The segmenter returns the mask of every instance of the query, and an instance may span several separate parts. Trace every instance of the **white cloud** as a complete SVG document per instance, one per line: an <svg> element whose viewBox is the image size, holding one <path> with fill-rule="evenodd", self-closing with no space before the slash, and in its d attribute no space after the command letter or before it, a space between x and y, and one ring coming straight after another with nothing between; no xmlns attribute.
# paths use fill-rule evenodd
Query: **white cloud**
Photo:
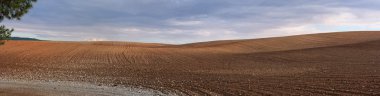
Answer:
<svg viewBox="0 0 380 96"><path fill-rule="evenodd" d="M128 32L141 32L142 30L138 28L121 28L121 31Z"/></svg>
<svg viewBox="0 0 380 96"><path fill-rule="evenodd" d="M200 21L197 21L193 20L195 21L190 20L186 21L182 20L169 20L168 22L173 25L182 26L193 26L200 25L204 22Z"/></svg>
<svg viewBox="0 0 380 96"><path fill-rule="evenodd" d="M108 39L100 38L87 38L89 39L85 39L85 41L106 41Z"/></svg>

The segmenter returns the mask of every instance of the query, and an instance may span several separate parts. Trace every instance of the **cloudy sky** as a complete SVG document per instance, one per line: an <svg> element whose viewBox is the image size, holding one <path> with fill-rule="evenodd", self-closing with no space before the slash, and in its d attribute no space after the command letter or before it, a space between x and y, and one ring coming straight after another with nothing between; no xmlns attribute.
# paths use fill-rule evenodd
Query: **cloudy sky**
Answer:
<svg viewBox="0 0 380 96"><path fill-rule="evenodd" d="M38 0L33 9L19 21L5 21L1 23L7 26L15 28L14 36L40 38L38 39L52 40L75 41L94 41L98 40L117 41L152 42L169 43L175 43L173 44L215 40L257 38L303 34L343 31L368 30L380 30L380 0Z"/></svg>

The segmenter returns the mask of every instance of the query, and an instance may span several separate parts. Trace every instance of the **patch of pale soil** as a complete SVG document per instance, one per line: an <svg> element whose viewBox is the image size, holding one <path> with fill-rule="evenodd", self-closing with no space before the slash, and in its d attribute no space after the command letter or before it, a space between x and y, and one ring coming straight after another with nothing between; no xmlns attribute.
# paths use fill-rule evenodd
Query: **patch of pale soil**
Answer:
<svg viewBox="0 0 380 96"><path fill-rule="evenodd" d="M0 96L142 96L171 95L175 95L173 94L164 94L159 91L157 91L149 89L140 88L124 87L115 87L103 86L95 85L87 83L73 82L52 82L36 81L32 81L10 80L6 80L0 79Z"/></svg>

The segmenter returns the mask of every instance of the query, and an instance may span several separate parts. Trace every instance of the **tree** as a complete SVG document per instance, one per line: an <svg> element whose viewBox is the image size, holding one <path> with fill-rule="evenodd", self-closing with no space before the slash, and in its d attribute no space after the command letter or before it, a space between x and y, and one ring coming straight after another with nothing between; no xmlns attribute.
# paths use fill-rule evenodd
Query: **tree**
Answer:
<svg viewBox="0 0 380 96"><path fill-rule="evenodd" d="M23 15L27 13L28 13L28 11L33 5L37 0L0 0L0 21L1 23L4 19L13 20L20 20ZM1 26L0 27L0 44L2 44L1 41L9 39L11 34L13 31L13 29L8 29L3 25Z"/></svg>

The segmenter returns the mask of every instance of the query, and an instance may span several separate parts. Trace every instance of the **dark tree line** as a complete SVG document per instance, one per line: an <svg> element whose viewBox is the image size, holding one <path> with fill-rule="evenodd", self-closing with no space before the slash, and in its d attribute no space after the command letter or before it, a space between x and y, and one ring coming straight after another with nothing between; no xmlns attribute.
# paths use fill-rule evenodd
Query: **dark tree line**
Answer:
<svg viewBox="0 0 380 96"><path fill-rule="evenodd" d="M13 20L20 20L22 16L26 14L31 7L32 9L33 4L38 0L0 0L0 21L1 23L4 19ZM1 25L0 28L0 41L9 39L13 30L14 29L9 29L7 28L3 25ZM1 41L0 43L1 45Z"/></svg>

